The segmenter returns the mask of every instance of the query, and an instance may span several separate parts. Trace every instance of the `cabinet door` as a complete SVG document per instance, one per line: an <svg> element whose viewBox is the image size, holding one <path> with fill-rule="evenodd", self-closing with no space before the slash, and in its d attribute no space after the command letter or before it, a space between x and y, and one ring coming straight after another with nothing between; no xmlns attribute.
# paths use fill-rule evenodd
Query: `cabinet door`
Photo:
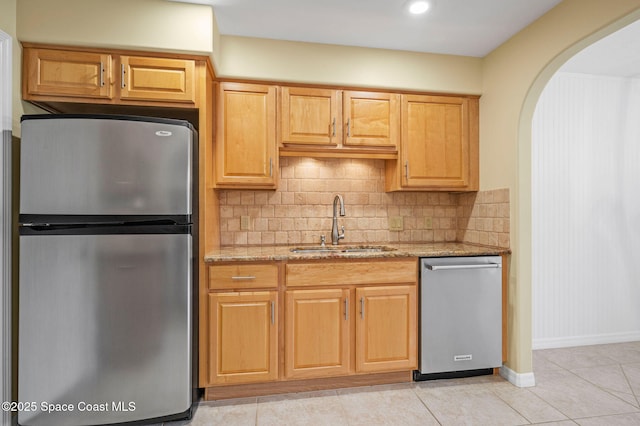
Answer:
<svg viewBox="0 0 640 426"><path fill-rule="evenodd" d="M112 95L111 87L112 57L108 54L61 50L29 48L24 48L24 75L26 92L24 97L29 100L29 95L35 95L88 98L111 99Z"/></svg>
<svg viewBox="0 0 640 426"><path fill-rule="evenodd" d="M141 100L195 103L195 64L193 60L187 60L129 56L122 55L120 59L120 96L122 100Z"/></svg>
<svg viewBox="0 0 640 426"><path fill-rule="evenodd" d="M417 367L417 323L416 286L389 286L387 287L373 287L357 288L356 293L357 316L356 323L356 372L368 372L402 370L409 370Z"/></svg>
<svg viewBox="0 0 640 426"><path fill-rule="evenodd" d="M402 185L408 187L443 187L453 189L466 187L469 182L469 144L468 121L468 102L467 98L411 95L402 95L402 146L401 150L402 166Z"/></svg>
<svg viewBox="0 0 640 426"><path fill-rule="evenodd" d="M276 150L276 88L272 86L237 83L220 83L217 100L217 125L215 146L216 162L216 186L221 187L254 188L275 188L276 182L275 176L278 168Z"/></svg>
<svg viewBox="0 0 640 426"><path fill-rule="evenodd" d="M338 104L339 91L327 89L282 87L281 92L281 113L282 143L324 145L337 145L342 126L338 110Z"/></svg>
<svg viewBox="0 0 640 426"><path fill-rule="evenodd" d="M209 380L212 384L268 381L277 379L278 350L277 341L277 291L260 292L214 293L209 294L210 333L209 340Z"/></svg>
<svg viewBox="0 0 640 426"><path fill-rule="evenodd" d="M362 92L345 91L343 95L345 131L344 145L353 146L392 147L397 146L400 130L400 95L388 93Z"/></svg>
<svg viewBox="0 0 640 426"><path fill-rule="evenodd" d="M322 289L318 290L290 290L286 292L285 369L286 378L300 378L323 377L335 375L344 375L349 373L350 333L349 289Z"/></svg>

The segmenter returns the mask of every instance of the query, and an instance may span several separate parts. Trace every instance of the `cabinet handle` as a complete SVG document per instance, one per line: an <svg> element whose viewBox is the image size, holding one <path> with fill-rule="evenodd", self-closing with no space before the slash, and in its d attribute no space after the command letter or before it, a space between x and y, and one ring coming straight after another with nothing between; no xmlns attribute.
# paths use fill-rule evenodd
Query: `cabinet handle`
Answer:
<svg viewBox="0 0 640 426"><path fill-rule="evenodd" d="M271 324L275 324L275 302L273 301L270 302L271 312Z"/></svg>
<svg viewBox="0 0 640 426"><path fill-rule="evenodd" d="M347 137L350 137L350 119L351 118L347 119L347 124L346 122L347 130Z"/></svg>
<svg viewBox="0 0 640 426"><path fill-rule="evenodd" d="M361 311L361 319L364 319L364 315L365 315L364 311L365 311L364 297L361 297L360 301Z"/></svg>
<svg viewBox="0 0 640 426"><path fill-rule="evenodd" d="M121 88L125 88L126 87L125 78L126 71L125 70L125 65L123 64L121 64Z"/></svg>
<svg viewBox="0 0 640 426"><path fill-rule="evenodd" d="M104 76L104 64L102 61L100 64L100 75L99 82L101 87L103 87L105 85Z"/></svg>
<svg viewBox="0 0 640 426"><path fill-rule="evenodd" d="M335 137L336 135L336 119L334 116L332 123L332 136Z"/></svg>
<svg viewBox="0 0 640 426"><path fill-rule="evenodd" d="M272 177L273 177L273 164L272 157L270 157L269 162L269 176Z"/></svg>
<svg viewBox="0 0 640 426"><path fill-rule="evenodd" d="M344 299L345 315L345 320L348 320L348 297Z"/></svg>
<svg viewBox="0 0 640 426"><path fill-rule="evenodd" d="M405 161L405 175L408 182L409 176L409 168L408 161Z"/></svg>
<svg viewBox="0 0 640 426"><path fill-rule="evenodd" d="M257 278L254 276L232 276L231 279L234 280L253 280Z"/></svg>

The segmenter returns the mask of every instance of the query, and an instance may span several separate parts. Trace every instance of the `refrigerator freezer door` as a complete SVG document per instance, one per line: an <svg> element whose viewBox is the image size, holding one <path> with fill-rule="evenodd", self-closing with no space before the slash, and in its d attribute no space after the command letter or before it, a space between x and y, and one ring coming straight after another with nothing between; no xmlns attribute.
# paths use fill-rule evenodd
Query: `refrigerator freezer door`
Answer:
<svg viewBox="0 0 640 426"><path fill-rule="evenodd" d="M20 180L21 184L20 214L73 215L191 215L193 131L186 125L168 124L170 120L144 121L131 119L79 118L53 118L25 119L22 123L21 158Z"/></svg>
<svg viewBox="0 0 640 426"><path fill-rule="evenodd" d="M19 425L91 425L133 421L182 413L190 409L192 388L191 259L192 238L189 234L139 235L24 235L20 237L19 346L19 370L18 399L35 403L35 410L19 412ZM46 407L52 407L52 413L46 413Z"/></svg>

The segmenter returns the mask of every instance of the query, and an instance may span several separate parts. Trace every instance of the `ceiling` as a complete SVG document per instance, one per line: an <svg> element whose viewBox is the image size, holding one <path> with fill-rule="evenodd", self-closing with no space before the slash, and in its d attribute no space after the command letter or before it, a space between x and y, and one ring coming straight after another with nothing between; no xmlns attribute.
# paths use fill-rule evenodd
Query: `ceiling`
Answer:
<svg viewBox="0 0 640 426"><path fill-rule="evenodd" d="M429 0L432 6L425 15L410 15L407 10L408 0L193 0L172 0L195 3L208 4L213 6L221 34L296 41L378 48L480 57L484 56L556 5L561 0Z"/></svg>
<svg viewBox="0 0 640 426"><path fill-rule="evenodd" d="M589 46L570 59L559 71L634 78L640 78L640 20L629 25Z"/></svg>
<svg viewBox="0 0 640 426"><path fill-rule="evenodd" d="M558 4L562 0L429 0L432 8L423 16L410 15L407 10L408 0L169 0L212 5L221 34L331 44L469 56L483 57ZM567 62L560 71L630 77L640 77L640 22L634 23L588 47Z"/></svg>

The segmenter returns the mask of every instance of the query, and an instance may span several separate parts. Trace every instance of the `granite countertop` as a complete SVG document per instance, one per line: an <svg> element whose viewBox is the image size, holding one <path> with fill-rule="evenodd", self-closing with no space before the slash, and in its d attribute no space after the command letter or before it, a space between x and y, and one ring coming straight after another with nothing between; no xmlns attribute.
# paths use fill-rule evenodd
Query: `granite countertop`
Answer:
<svg viewBox="0 0 640 426"><path fill-rule="evenodd" d="M393 243L341 244L337 248L383 246L393 249L376 252L345 252L341 251L297 253L290 251L295 247L311 247L303 245L290 246L286 245L244 246L225 247L207 252L204 257L206 263L237 261L271 261L294 260L341 259L384 258L423 257L496 255L511 253L510 249L466 243L448 243ZM327 248L336 248L328 243Z"/></svg>

